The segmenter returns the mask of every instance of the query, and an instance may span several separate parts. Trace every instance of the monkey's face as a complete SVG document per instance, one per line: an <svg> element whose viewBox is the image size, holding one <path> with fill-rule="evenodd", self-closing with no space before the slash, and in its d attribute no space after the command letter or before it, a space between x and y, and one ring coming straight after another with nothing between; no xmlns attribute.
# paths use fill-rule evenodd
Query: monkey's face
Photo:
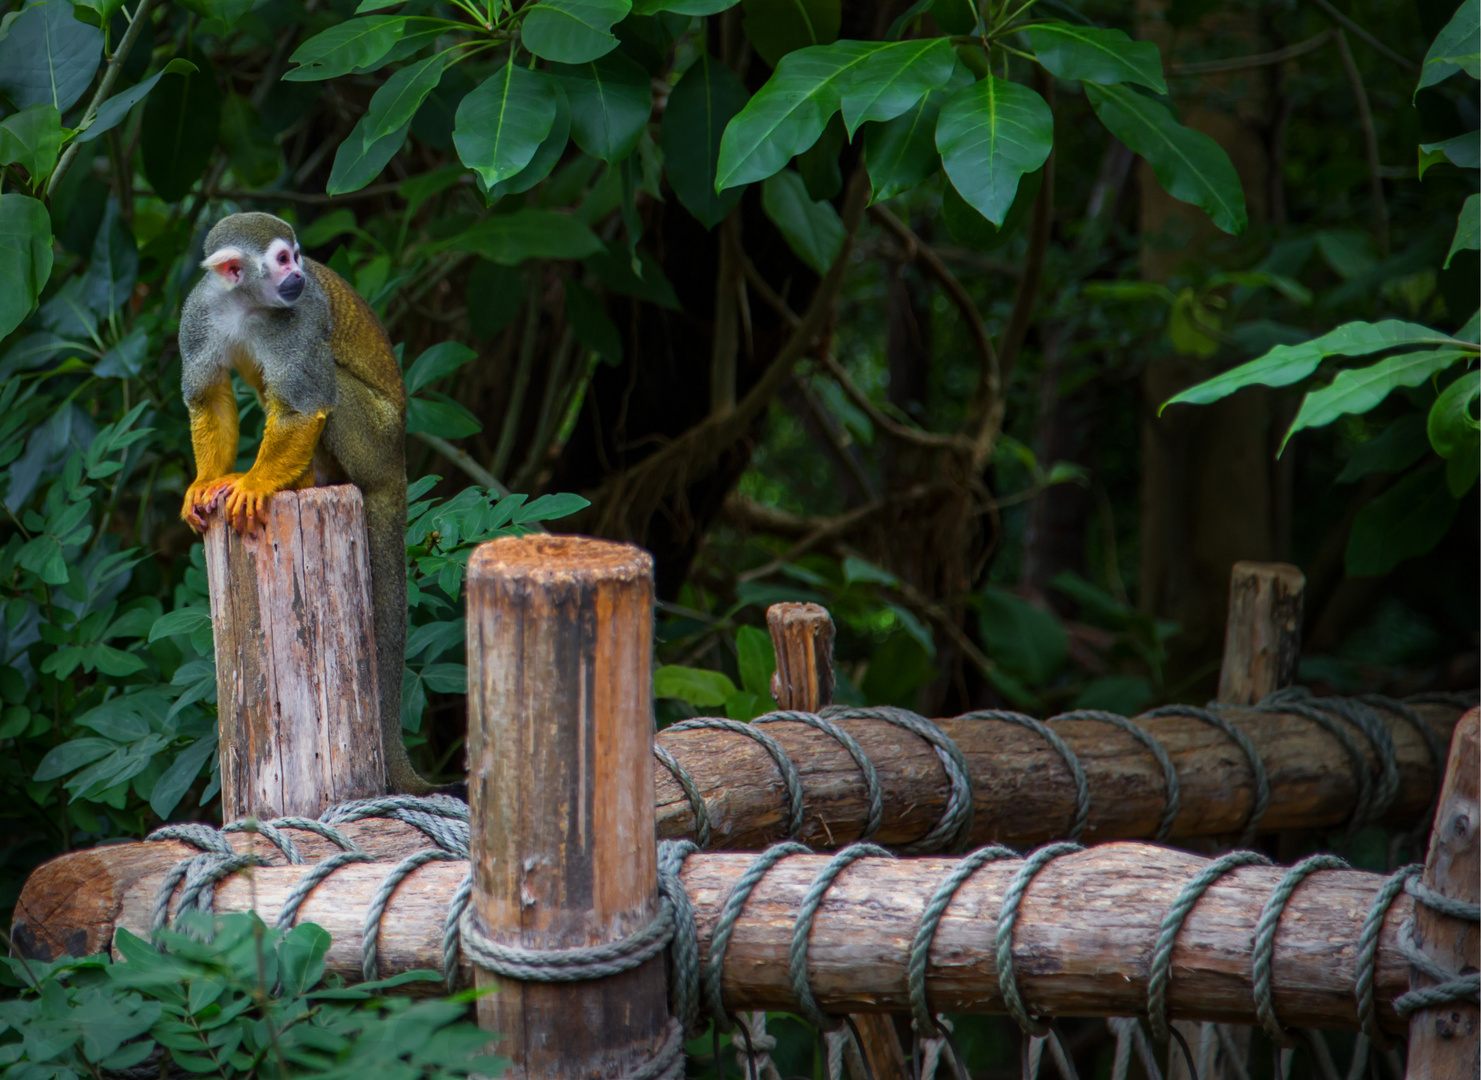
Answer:
<svg viewBox="0 0 1481 1080"><path fill-rule="evenodd" d="M302 296L306 281L301 250L292 238L274 237L263 252L257 253L240 246L224 246L208 255L202 265L215 274L221 287L247 296L257 307L292 307Z"/></svg>

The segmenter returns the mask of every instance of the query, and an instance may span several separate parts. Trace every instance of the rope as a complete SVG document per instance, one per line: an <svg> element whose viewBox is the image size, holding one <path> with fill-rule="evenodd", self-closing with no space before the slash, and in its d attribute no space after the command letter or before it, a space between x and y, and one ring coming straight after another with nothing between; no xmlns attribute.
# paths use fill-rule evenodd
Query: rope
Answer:
<svg viewBox="0 0 1481 1080"><path fill-rule="evenodd" d="M834 1030L841 1024L841 1020L832 1020L820 1009L809 983L807 965L809 940L815 916L827 891L841 872L854 861L864 857L894 858L894 854L872 843L858 842L839 850L819 872L809 887L795 921L789 956L789 972L794 993L799 1003L799 1014L820 1031Z"/></svg>
<svg viewBox="0 0 1481 1080"><path fill-rule="evenodd" d="M1270 864L1270 860L1261 853L1250 851L1233 851L1223 855L1204 866L1197 875L1184 886L1172 904L1162 922L1151 960L1147 996L1147 1013L1154 1040L1161 1044L1168 1041L1170 1032L1166 1011L1166 994L1171 975L1172 957L1177 937L1188 915L1209 887L1226 874L1241 866Z"/></svg>
<svg viewBox="0 0 1481 1080"><path fill-rule="evenodd" d="M926 994L926 971L931 947L942 917L960 886L979 869L987 863L1007 858L1017 858L1016 852L999 844L989 844L974 851L959 861L938 887L924 909L910 950L907 973L910 1005L917 1035L926 1039L939 1039L941 1030L938 1020L930 1008Z"/></svg>
<svg viewBox="0 0 1481 1080"><path fill-rule="evenodd" d="M682 766L668 749L658 742L654 742L652 749L655 757L667 770L679 785L689 802L694 822L695 839L701 849L708 848L711 840L711 826L706 803L692 775Z"/></svg>
<svg viewBox="0 0 1481 1080"><path fill-rule="evenodd" d="M1415 936L1417 921L1412 915L1399 932L1399 947L1406 960L1424 976L1434 981L1435 985L1412 989L1393 1001L1395 1011L1403 1018L1419 1010L1458 1002L1481 1005L1481 972L1460 973L1450 970L1422 951ZM1481 922L1481 905L1442 895L1416 877L1405 880L1405 889L1417 902L1448 917L1471 923Z"/></svg>
<svg viewBox="0 0 1481 1080"><path fill-rule="evenodd" d="M723 966L727 948L736 923L752 892L763 876L780 860L793 854L807 854L810 850L800 843L782 841L767 848L757 856L731 889L717 919L703 976L703 988L708 1010L720 1031L729 1032L735 1027L736 1018L725 1009L722 996L722 982Z"/></svg>
<svg viewBox="0 0 1481 1080"><path fill-rule="evenodd" d="M791 710L782 710L769 713L752 720L753 725L788 721L806 724L830 736L844 748L860 771L865 784L867 808L865 822L858 840L863 841L871 840L881 825L883 796L876 769L857 741L845 730L825 717L813 713Z"/></svg>
<svg viewBox="0 0 1481 1080"><path fill-rule="evenodd" d="M666 899L661 902L659 913L644 926L622 937L601 944L554 949L537 949L497 942L482 930L474 911L465 911L461 922L462 948L476 965L509 979L547 983L583 982L612 976L634 969L661 953L674 934L674 910Z"/></svg>
<svg viewBox="0 0 1481 1080"><path fill-rule="evenodd" d="M1043 867L1059 856L1083 850L1077 842L1057 842L1040 847L1028 856L1010 883L1005 893L996 927L996 961L1000 991L1010 1014L1026 1036L1044 1037L1048 1032L1048 1026L1030 1016L1020 994L1014 969L1012 949L1014 930L1018 916L1019 903L1032 880Z"/></svg>
<svg viewBox="0 0 1481 1080"><path fill-rule="evenodd" d="M347 802L328 809L320 818L321 822L330 825L377 817L388 817L416 827L442 849L467 858L469 847L469 805L461 800L444 793L424 796L392 795Z"/></svg>
<svg viewBox="0 0 1481 1080"><path fill-rule="evenodd" d="M1242 847L1247 847L1254 843L1259 827L1268 808L1271 796L1268 774L1261 756L1246 733L1212 710L1191 705L1173 704L1153 709L1142 714L1143 719L1171 716L1181 716L1196 719L1215 728L1236 744L1246 758L1251 770L1254 792L1251 808L1238 843Z"/></svg>
<svg viewBox="0 0 1481 1080"><path fill-rule="evenodd" d="M368 982L378 979L378 939L381 921L385 908L395 890L412 871L431 861L456 861L459 857L435 847L414 852L398 862L379 884L368 907L362 935L362 976Z"/></svg>
<svg viewBox="0 0 1481 1080"><path fill-rule="evenodd" d="M931 745L940 761L949 783L947 802L940 819L928 833L916 841L899 847L903 853L924 853L942 850L960 851L971 835L974 807L970 772L965 756L957 745L935 723L908 710L892 706L858 707L831 705L822 710L820 715L832 719L879 719L915 734Z"/></svg>
<svg viewBox="0 0 1481 1080"><path fill-rule="evenodd" d="M1250 707L1255 711L1270 714L1287 714L1300 716L1323 728L1341 744L1352 765L1355 784L1358 790L1353 812L1348 825L1349 836L1370 820L1372 795L1366 755L1344 725L1327 713L1301 702L1289 701L1273 705L1268 698ZM1211 704L1211 708L1223 710L1231 707L1216 702Z"/></svg>
<svg viewBox="0 0 1481 1080"><path fill-rule="evenodd" d="M1266 902L1257 921L1252 952L1252 987L1257 1016L1263 1029L1273 1042L1282 1047L1294 1046L1294 1037L1282 1027L1275 1016L1271 983L1275 933L1287 903L1299 884L1316 871L1331 869L1352 869L1346 861L1334 855L1320 854L1307 857L1287 870Z"/></svg>
<svg viewBox="0 0 1481 1080"><path fill-rule="evenodd" d="M959 719L997 720L1023 727L1039 735L1061 759L1069 772L1076 789L1074 813L1066 833L1067 839L1078 842L1088 819L1089 807L1088 782L1077 756L1064 740L1041 720L1023 714L1005 710L978 710L963 714Z"/></svg>
<svg viewBox="0 0 1481 1080"><path fill-rule="evenodd" d="M1354 993L1361 1031L1373 1045L1380 1047L1387 1046L1387 1040L1379 1025L1374 999L1377 949L1381 929L1393 903L1408 881L1418 875L1423 868L1417 863L1399 869L1387 877L1374 896L1360 932L1355 961Z"/></svg>
<svg viewBox="0 0 1481 1080"><path fill-rule="evenodd" d="M1163 813L1154 837L1154 842L1161 843L1168 838L1180 809L1180 787L1176 769L1159 741L1143 728L1124 716L1103 710L1084 709L1071 711L1049 718L1048 723L1075 720L1099 721L1110 724L1132 736L1150 751L1163 771L1165 787L1165 800Z"/></svg>
<svg viewBox="0 0 1481 1080"><path fill-rule="evenodd" d="M1328 713L1338 716L1359 728L1375 750L1379 765L1379 780L1372 797L1373 801L1367 821L1378 821L1387 813L1398 793L1400 781L1397 769L1396 753L1391 734L1375 710L1358 698L1315 697L1304 687L1291 687L1273 692L1266 700L1274 702L1293 701L1303 702Z"/></svg>
<svg viewBox="0 0 1481 1080"><path fill-rule="evenodd" d="M729 719L704 717L684 720L665 729L671 732L693 730L720 730L744 736L753 740L763 747L776 765L782 779L786 801L786 837L796 838L802 827L804 808L804 798L796 767L782 748L771 736L750 724Z"/></svg>
<svg viewBox="0 0 1481 1080"><path fill-rule="evenodd" d="M372 856L362 851L340 851L316 863L293 888L285 899L284 905L275 924L277 929L286 930L295 924L299 908L310 892L332 873L341 867L353 863L369 863L375 861Z"/></svg>
<svg viewBox="0 0 1481 1080"><path fill-rule="evenodd" d="M1404 700L1410 704L1433 704L1446 705L1462 709L1468 709L1478 705L1478 692L1474 689L1461 691L1435 691L1418 693L1407 696Z"/></svg>

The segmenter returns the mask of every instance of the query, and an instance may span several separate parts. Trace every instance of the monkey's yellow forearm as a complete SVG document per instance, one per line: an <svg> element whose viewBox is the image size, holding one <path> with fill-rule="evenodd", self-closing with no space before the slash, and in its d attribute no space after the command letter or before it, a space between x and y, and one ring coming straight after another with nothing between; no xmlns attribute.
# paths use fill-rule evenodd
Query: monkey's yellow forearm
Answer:
<svg viewBox="0 0 1481 1080"><path fill-rule="evenodd" d="M314 451L327 419L327 413L322 412L310 415L294 413L269 402L263 437L255 463L247 473L217 481L224 500L224 512L227 519L239 532L249 530L255 522L265 522L266 503L277 492L304 486L305 475L311 469Z"/></svg>
<svg viewBox="0 0 1481 1080"><path fill-rule="evenodd" d="M205 492L214 482L231 472L236 458L239 436L238 413L229 375L213 385L203 400L189 404L191 438L196 465L196 478L186 491L181 517L198 530L204 531L205 523L202 512Z"/></svg>

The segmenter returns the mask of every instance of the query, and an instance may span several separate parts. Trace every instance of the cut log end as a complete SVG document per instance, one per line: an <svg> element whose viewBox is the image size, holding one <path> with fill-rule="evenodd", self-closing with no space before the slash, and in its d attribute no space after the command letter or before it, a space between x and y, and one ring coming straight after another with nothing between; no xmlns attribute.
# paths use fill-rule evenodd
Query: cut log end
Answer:
<svg viewBox="0 0 1481 1080"><path fill-rule="evenodd" d="M632 581L652 576L652 556L638 546L580 536L543 534L532 535L502 538L480 546L469 559L468 570L470 578L497 578L526 580L554 585L561 583Z"/></svg>

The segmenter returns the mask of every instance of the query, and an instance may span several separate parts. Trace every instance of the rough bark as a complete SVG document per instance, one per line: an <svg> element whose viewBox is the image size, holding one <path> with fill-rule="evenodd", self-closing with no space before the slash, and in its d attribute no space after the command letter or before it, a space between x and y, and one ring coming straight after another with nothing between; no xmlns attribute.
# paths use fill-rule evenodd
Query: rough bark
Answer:
<svg viewBox="0 0 1481 1080"><path fill-rule="evenodd" d="M222 811L226 821L246 816L317 815L338 802L384 794L386 790L365 524L360 490L350 484L279 493L269 503L266 526L246 535L237 534L217 516L205 537L218 685Z"/></svg>
<svg viewBox="0 0 1481 1080"><path fill-rule="evenodd" d="M1231 569L1228 613L1218 695L1220 701L1228 704L1253 705L1274 691L1295 683L1300 653L1305 578L1298 568L1289 564L1240 561Z"/></svg>

